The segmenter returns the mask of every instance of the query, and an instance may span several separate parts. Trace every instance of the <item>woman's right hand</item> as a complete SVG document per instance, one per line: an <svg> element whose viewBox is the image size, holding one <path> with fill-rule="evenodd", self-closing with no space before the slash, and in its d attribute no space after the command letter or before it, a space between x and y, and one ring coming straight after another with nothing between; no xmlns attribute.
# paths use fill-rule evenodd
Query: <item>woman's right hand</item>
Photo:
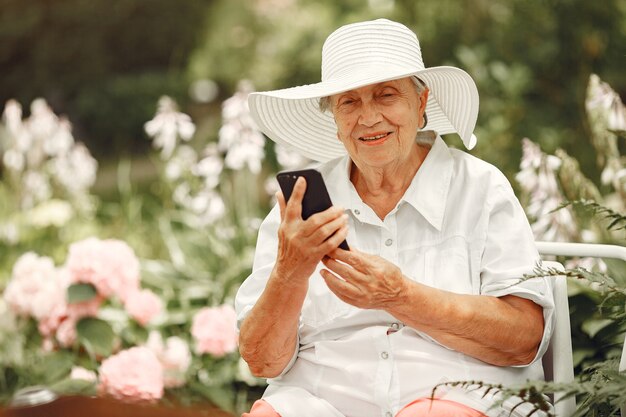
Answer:
<svg viewBox="0 0 626 417"><path fill-rule="evenodd" d="M306 188L306 180L300 176L295 183L290 200L286 203L283 195L279 190L277 197L280 209L281 221L278 232L278 253L276 267L279 276L300 282L308 280L320 261L325 255L338 247L348 234L348 219L342 208L334 206L322 212L314 214L306 220L302 220L302 202Z"/></svg>

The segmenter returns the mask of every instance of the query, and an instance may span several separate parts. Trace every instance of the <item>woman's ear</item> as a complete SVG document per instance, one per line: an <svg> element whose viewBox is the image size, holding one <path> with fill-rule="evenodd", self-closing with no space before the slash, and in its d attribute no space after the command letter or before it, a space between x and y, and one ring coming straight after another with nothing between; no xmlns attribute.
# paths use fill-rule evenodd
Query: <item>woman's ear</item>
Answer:
<svg viewBox="0 0 626 417"><path fill-rule="evenodd" d="M419 112L422 114L423 123L421 125L420 129L422 129L423 130L426 126L428 122L428 118L426 112L426 105L428 100L429 90L425 88L419 98L420 102Z"/></svg>

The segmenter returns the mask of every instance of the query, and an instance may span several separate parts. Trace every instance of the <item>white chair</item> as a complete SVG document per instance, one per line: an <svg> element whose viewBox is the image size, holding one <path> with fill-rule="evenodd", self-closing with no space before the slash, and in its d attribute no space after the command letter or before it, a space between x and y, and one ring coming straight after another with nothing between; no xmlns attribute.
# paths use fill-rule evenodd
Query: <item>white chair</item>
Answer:
<svg viewBox="0 0 626 417"><path fill-rule="evenodd" d="M555 306L555 325L551 339L547 350L542 360L543 367L546 380L562 383L574 382L574 373L572 352L571 331L569 309L567 287L567 282L565 276L559 276L554 279L553 289ZM576 411L576 399L572 396L564 399L564 393L555 393L553 397L554 403L555 413L557 417L570 417ZM563 266L559 262L544 261L544 267L564 270Z"/></svg>
<svg viewBox="0 0 626 417"><path fill-rule="evenodd" d="M554 284L555 314L556 325L547 351L543 359L543 364L546 380L565 383L573 381L574 377L573 370L571 335L566 277L556 277ZM626 247L613 245L551 242L536 242L540 255L570 256L612 258L620 259L626 261ZM563 398L564 394L558 392L554 395L555 405L555 412L557 417L569 417L575 412L576 406L575 397ZM626 370L626 341L625 339L619 370ZM558 262L547 261L543 263L546 267L563 268ZM621 415L626 417L626 404L621 407Z"/></svg>

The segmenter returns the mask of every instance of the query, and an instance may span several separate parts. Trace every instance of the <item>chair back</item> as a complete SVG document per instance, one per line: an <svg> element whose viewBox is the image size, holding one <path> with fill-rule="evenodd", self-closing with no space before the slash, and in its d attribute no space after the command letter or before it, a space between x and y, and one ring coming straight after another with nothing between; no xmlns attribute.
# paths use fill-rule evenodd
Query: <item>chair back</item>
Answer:
<svg viewBox="0 0 626 417"><path fill-rule="evenodd" d="M571 333L567 286L567 282L565 276L558 276L553 281L553 292L555 307L555 324L548 348L542 359L542 363L546 380L561 383L574 382L574 377ZM564 393L556 393L553 397L556 417L569 417L574 414L576 407L576 402L575 397L564 398ZM547 268L555 268L563 271L563 267L559 262L544 261L543 266Z"/></svg>
<svg viewBox="0 0 626 417"><path fill-rule="evenodd" d="M556 316L556 323L549 347L543 359L544 370L547 381L562 382L568 382L573 381L573 367L571 337L566 277L557 277L554 284L554 293ZM547 255L577 257L591 257L621 259L626 262L626 247L615 245L560 242L545 242L537 241L536 245L540 255ZM563 399L564 394L554 394L556 417L569 417L574 413L576 406L574 397ZM626 372L626 341L625 339L619 369ZM545 266L562 267L560 263L543 261ZM626 404L622 404L621 409L621 415L626 417Z"/></svg>

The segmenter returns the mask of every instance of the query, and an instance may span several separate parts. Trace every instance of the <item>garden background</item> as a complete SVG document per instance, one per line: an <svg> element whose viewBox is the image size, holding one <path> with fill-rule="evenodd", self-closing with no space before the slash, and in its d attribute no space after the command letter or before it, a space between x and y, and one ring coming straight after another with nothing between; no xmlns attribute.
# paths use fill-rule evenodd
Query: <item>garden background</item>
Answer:
<svg viewBox="0 0 626 417"><path fill-rule="evenodd" d="M319 0L121 0L114 2L98 0L0 0L0 188L0 402L6 406L19 388L43 384L63 393L101 393L127 399L157 400L177 405L211 402L239 414L263 391L263 381L253 378L237 354L231 303L239 285L250 271L258 225L273 203L276 171L305 165L307 161L267 140L256 129L247 112L246 97L249 92L317 82L319 78L322 41L336 26L382 16L405 23L419 34L426 66L453 65L466 69L476 81L482 99L477 127L478 145L471 153L496 165L506 174L525 206L537 239L624 244L625 147L626 113L620 97L626 97L626 3L622 0L585 1L581 0ZM626 270L618 261L566 260L568 268L600 273L607 280L590 284L596 277L580 273L569 285L577 376L582 380L598 377L583 370L613 361L624 339L624 298ZM595 415L610 415L616 396L598 399L589 406ZM119 384L132 364L140 381L134 386ZM140 379L146 369L153 369L153 384ZM451 146L463 147L458 136L445 138ZM583 404L592 387L578 390Z"/></svg>

